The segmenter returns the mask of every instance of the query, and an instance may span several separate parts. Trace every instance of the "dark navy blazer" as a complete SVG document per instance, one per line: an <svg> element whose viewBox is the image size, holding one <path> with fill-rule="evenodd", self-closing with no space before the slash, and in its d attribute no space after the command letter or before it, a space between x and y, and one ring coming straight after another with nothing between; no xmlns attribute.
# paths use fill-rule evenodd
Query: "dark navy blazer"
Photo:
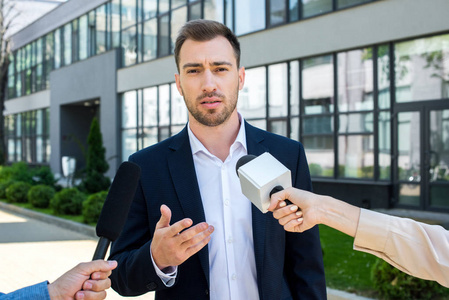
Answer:
<svg viewBox="0 0 449 300"><path fill-rule="evenodd" d="M111 273L112 288L122 295L131 296L140 295L150 291L156 291L156 299L185 299L192 300L209 299L209 263L207 246L180 265L174 286L167 288L156 274L150 256L150 247L156 224L160 218L160 206L165 203L172 211L171 225L184 218L191 218L195 224L205 221L204 211L197 181L187 128L186 126L180 133L166 140L137 152L130 156L129 160L139 165L142 170L140 181L124 228L120 236L112 245L110 259L118 260L118 268ZM317 226L302 234L285 232L270 212L263 214L252 205L252 222L258 286L260 299L268 300L285 299L326 299L326 290L319 234ZM312 190L308 167L303 147L300 143L256 128L245 122L248 154L260 155L265 152L270 153L291 170L293 186L306 190Z"/></svg>

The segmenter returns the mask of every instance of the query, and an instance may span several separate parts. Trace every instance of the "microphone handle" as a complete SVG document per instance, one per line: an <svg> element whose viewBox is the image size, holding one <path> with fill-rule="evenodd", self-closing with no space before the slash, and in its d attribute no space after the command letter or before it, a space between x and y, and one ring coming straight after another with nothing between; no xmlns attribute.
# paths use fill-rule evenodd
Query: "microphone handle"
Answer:
<svg viewBox="0 0 449 300"><path fill-rule="evenodd" d="M284 188L282 186L278 185L274 187L271 191L269 195L270 197L270 199L273 194L278 192L284 190ZM287 205L291 205L293 203L289 200L287 199L283 200L285 201Z"/></svg>
<svg viewBox="0 0 449 300"><path fill-rule="evenodd" d="M100 237L99 241L96 248L94 255L92 260L96 260L100 259L104 260L105 257L111 241L105 237Z"/></svg>

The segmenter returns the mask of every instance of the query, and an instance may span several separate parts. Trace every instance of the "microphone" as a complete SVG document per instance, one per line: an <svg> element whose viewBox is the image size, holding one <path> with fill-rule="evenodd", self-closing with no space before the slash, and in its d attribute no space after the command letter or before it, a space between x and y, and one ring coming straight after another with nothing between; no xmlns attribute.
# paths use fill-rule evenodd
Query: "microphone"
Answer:
<svg viewBox="0 0 449 300"><path fill-rule="evenodd" d="M284 189L292 186L291 179L291 171L269 153L267 152L259 156L251 155L241 156L236 165L236 171L240 181L242 192L262 213L266 213L270 204L271 195ZM291 204L291 201L285 200L287 204Z"/></svg>
<svg viewBox="0 0 449 300"><path fill-rule="evenodd" d="M100 237L92 260L104 259L109 246L111 242L116 240L120 234L127 218L131 203L134 197L141 171L139 166L137 164L130 162L123 162L119 168L112 183L99 217L96 228L96 233L98 237Z"/></svg>

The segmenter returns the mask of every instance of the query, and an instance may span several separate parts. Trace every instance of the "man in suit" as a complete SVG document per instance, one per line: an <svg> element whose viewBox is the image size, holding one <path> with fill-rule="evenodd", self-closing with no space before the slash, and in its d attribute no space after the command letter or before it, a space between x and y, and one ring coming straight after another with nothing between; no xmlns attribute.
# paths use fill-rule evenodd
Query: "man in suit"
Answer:
<svg viewBox="0 0 449 300"><path fill-rule="evenodd" d="M244 86L245 70L240 65L240 48L238 40L226 26L213 21L195 20L184 24L176 41L175 56L179 74L175 75L178 90L183 97L189 112L189 123L180 133L164 141L133 154L129 159L142 167L141 179L123 232L111 248L111 259L117 260L119 267L111 276L112 286L121 295L137 295L156 290L156 299L239 299L243 300L262 299L326 299L326 292L318 227L296 236L285 232L270 213L263 214L242 194L235 170L236 161L245 154L259 155L268 151L292 171L292 184L299 189L311 190L311 181L303 148L300 143L256 128L246 123L236 109L238 93Z"/></svg>

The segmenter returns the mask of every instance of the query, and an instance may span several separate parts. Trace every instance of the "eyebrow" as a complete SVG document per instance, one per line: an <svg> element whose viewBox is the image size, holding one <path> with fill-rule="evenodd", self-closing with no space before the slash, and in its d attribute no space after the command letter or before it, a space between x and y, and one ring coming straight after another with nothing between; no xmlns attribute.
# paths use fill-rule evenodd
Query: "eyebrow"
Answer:
<svg viewBox="0 0 449 300"><path fill-rule="evenodd" d="M182 68L184 69L188 68L201 67L204 65L200 63L185 63ZM225 65L232 66L232 63L225 61L218 61L210 64L212 66L218 66Z"/></svg>

